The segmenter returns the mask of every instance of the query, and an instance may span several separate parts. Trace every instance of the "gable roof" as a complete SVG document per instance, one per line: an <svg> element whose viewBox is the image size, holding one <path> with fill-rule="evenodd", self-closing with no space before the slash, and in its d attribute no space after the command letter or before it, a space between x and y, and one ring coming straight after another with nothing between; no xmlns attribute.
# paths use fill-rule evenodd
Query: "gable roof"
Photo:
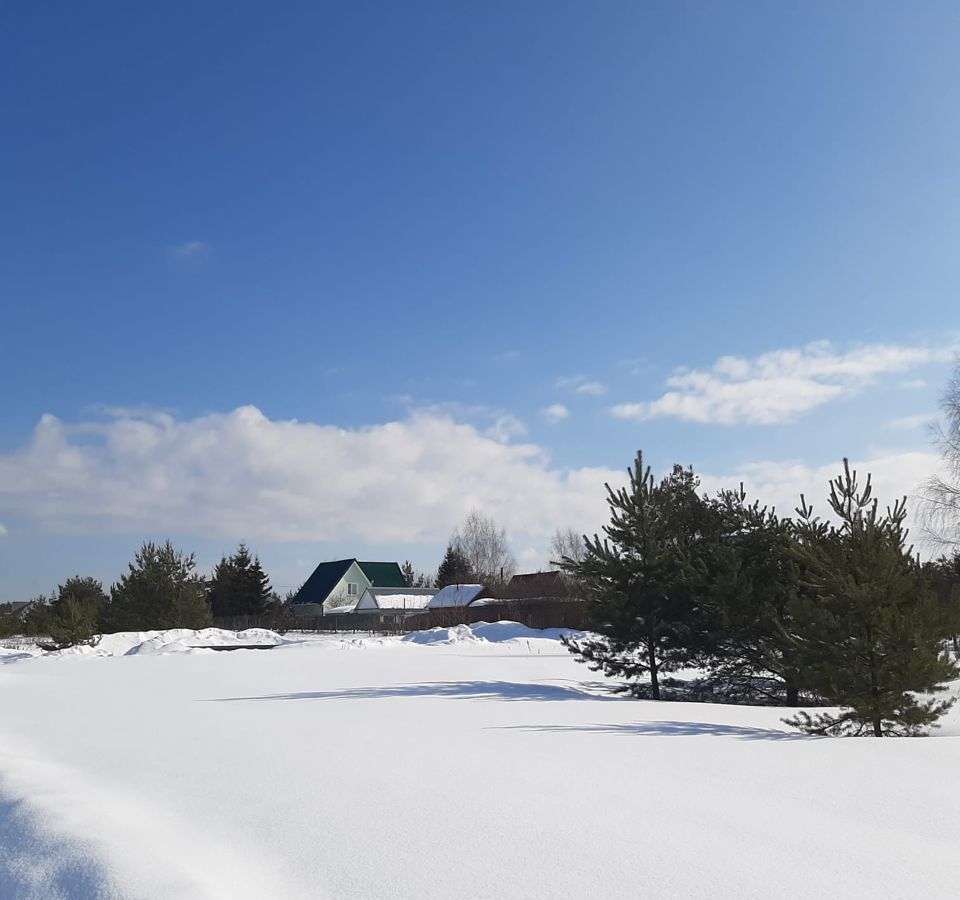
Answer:
<svg viewBox="0 0 960 900"><path fill-rule="evenodd" d="M374 587L391 587L395 588L406 587L406 580L398 563L392 562L356 561L368 579Z"/></svg>
<svg viewBox="0 0 960 900"><path fill-rule="evenodd" d="M290 605L309 604L322 604L328 597L333 589L356 560L352 559L345 559L320 563L300 589Z"/></svg>
<svg viewBox="0 0 960 900"><path fill-rule="evenodd" d="M425 609L438 590L431 588L383 588L371 587L366 590L357 604L357 610L408 610Z"/></svg>
<svg viewBox="0 0 960 900"><path fill-rule="evenodd" d="M478 599L485 589L483 584L451 584L440 590L430 601L428 608L432 609L446 607L460 607L469 605L473 600Z"/></svg>
<svg viewBox="0 0 960 900"><path fill-rule="evenodd" d="M399 565L395 562L376 562L362 561L353 558L320 563L300 589L293 600L291 605L312 604L323 604L354 562L358 565L366 578L373 586L398 588L405 587L406 582Z"/></svg>

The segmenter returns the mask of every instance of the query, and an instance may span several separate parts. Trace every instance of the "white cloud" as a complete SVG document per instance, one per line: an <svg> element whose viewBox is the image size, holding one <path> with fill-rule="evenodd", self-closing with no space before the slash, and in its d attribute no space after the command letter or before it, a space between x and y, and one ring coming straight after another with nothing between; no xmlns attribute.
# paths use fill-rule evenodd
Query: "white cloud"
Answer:
<svg viewBox="0 0 960 900"><path fill-rule="evenodd" d="M570 416L568 408L562 404L557 403L549 406L542 410L541 413L546 420L551 424L556 424Z"/></svg>
<svg viewBox="0 0 960 900"><path fill-rule="evenodd" d="M597 381L591 380L585 374L575 374L577 375L563 376L557 379L555 383L558 388L573 390L574 393L581 395L590 395L597 396L605 394L607 390L606 386Z"/></svg>
<svg viewBox="0 0 960 900"><path fill-rule="evenodd" d="M503 414L498 417L492 426L485 431L486 435L502 443L506 443L513 438L524 436L527 432L526 426L516 417L511 414Z"/></svg>
<svg viewBox="0 0 960 900"><path fill-rule="evenodd" d="M607 392L606 386L596 381L589 381L581 384L576 388L575 393L582 395L600 396Z"/></svg>
<svg viewBox="0 0 960 900"><path fill-rule="evenodd" d="M679 370L666 381L668 391L651 401L618 404L610 410L616 417L641 421L659 417L673 417L696 422L726 424L771 424L784 422L837 398L854 393L884 374L903 372L928 363L949 361L956 352L956 346L907 346L883 344L865 345L840 353L829 342L820 341L795 349L777 350L751 359L731 356L722 357L708 370Z"/></svg>
<svg viewBox="0 0 960 900"><path fill-rule="evenodd" d="M559 523L593 531L605 521L604 482L622 483L623 473L601 468L566 469L553 466L541 447L509 442L517 422L500 421L500 433L492 436L437 412L415 411L403 420L353 430L307 422L271 420L251 406L182 420L169 415L137 415L67 424L50 415L43 416L25 447L0 457L0 509L34 521L49 532L133 534L144 537L178 533L213 538L277 541L353 540L368 543L401 543L444 539L468 511L478 507L502 523L517 546L544 545Z"/></svg>
<svg viewBox="0 0 960 900"><path fill-rule="evenodd" d="M179 244L174 247L172 252L174 257L179 260L187 260L194 259L205 254L210 250L210 246L202 241L194 240L190 240Z"/></svg>
<svg viewBox="0 0 960 900"><path fill-rule="evenodd" d="M330 541L384 545L443 540L468 511L478 507L505 525L512 543L533 560L532 548L546 548L554 529L570 525L589 534L599 530L608 517L603 482L620 485L625 479L624 471L590 467L571 469L555 467L541 447L498 440L447 415L418 411L403 420L353 430L307 422L271 420L250 406L189 419L147 414L68 424L50 415L42 417L27 445L0 458L0 511L35 522L47 532L75 534L128 534L143 538L179 534L233 540L289 542ZM841 470L840 460L823 465L771 460L748 463L729 472L700 472L705 492L744 483L750 495L790 515L803 492L821 515L827 512L828 481ZM883 505L914 492L939 464L935 452L878 453L854 463L861 473L873 472L875 494Z"/></svg>
<svg viewBox="0 0 960 900"><path fill-rule="evenodd" d="M0 523L0 539L8 535L9 531L6 526L3 525L3 523Z"/></svg>

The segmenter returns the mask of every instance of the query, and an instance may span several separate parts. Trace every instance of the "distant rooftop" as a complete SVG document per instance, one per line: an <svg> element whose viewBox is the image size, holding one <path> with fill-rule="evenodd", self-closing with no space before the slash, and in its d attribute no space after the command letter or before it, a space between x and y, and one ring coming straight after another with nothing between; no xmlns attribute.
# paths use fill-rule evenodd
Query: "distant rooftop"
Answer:
<svg viewBox="0 0 960 900"><path fill-rule="evenodd" d="M440 590L432 599L428 605L430 609L467 606L481 595L486 588L481 584L451 584Z"/></svg>

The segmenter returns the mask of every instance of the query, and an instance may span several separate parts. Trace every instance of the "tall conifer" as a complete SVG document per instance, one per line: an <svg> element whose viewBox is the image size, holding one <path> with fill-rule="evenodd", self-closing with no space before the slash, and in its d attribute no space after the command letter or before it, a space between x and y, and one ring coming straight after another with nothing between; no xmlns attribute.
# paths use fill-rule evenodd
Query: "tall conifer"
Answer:
<svg viewBox="0 0 960 900"><path fill-rule="evenodd" d="M478 576L473 571L465 555L455 546L450 544L447 548L443 559L438 569L436 580L436 587L442 588L452 584L460 584L473 583Z"/></svg>
<svg viewBox="0 0 960 900"><path fill-rule="evenodd" d="M568 648L594 671L630 680L634 694L661 699L661 675L689 664L708 646L710 631L710 612L704 602L702 555L705 545L716 537L715 516L697 492L700 483L692 471L676 465L671 473L657 484L639 452L626 487L615 490L607 486L610 523L603 528L604 536L586 540L582 560L563 559L562 566L582 583L591 601L591 626L598 636L566 641ZM649 687L638 680L649 679Z"/></svg>
<svg viewBox="0 0 960 900"><path fill-rule="evenodd" d="M103 608L102 619L104 631L155 630L183 627L196 629L208 626L211 620L210 609L202 579L195 572L195 557L175 550L169 540L160 546L148 541L141 547L129 569L111 589L111 601Z"/></svg>
<svg viewBox="0 0 960 900"><path fill-rule="evenodd" d="M869 477L862 489L845 459L844 472L831 483L830 505L840 525L827 524L813 516L812 508L801 498L795 555L804 567L808 590L797 598L792 610L809 685L828 704L840 707L839 713L813 716L803 712L788 722L810 733L835 734L911 735L921 733L947 711L954 701L929 696L944 690L944 682L957 677L957 669L943 654L943 641L949 629L926 574L905 544L906 503L903 499L880 515Z"/></svg>
<svg viewBox="0 0 960 900"><path fill-rule="evenodd" d="M258 557L252 557L246 545L241 543L231 557L223 557L216 565L209 583L209 598L213 615L218 618L241 616L258 616L263 614L271 602L272 589Z"/></svg>

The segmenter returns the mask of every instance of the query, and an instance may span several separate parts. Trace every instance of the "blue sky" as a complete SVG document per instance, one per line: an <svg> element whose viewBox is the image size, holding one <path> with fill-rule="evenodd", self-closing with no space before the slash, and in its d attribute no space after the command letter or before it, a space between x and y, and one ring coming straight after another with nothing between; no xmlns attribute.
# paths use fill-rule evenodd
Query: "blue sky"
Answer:
<svg viewBox="0 0 960 900"><path fill-rule="evenodd" d="M4 4L0 11L1 296L4 339L0 356L0 600L29 596L80 570L112 581L142 539L170 536L208 564L243 537L261 554L277 585L297 585L320 558L378 554L435 566L444 538L471 505L504 521L522 564L542 564L551 527L596 528L605 475L623 469L640 446L656 466L692 462L710 484L741 477L781 504L847 454L872 466L889 491L911 491L935 462L926 431L957 347L960 268L960 62L955 45L960 12L955 4L604 3Z"/></svg>

